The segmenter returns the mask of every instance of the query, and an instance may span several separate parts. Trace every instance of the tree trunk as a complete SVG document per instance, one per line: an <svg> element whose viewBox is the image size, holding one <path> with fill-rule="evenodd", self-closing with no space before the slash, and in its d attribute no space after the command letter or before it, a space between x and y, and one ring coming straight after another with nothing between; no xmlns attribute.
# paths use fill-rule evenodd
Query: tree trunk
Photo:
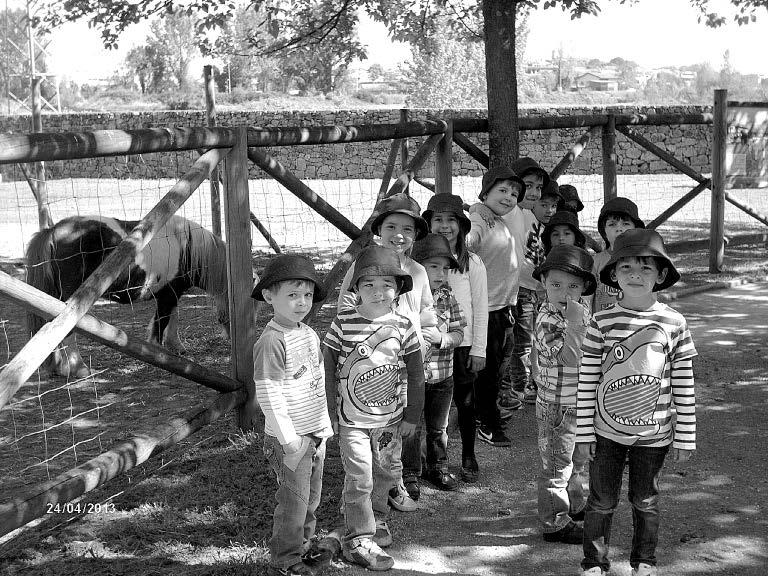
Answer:
<svg viewBox="0 0 768 576"><path fill-rule="evenodd" d="M489 153L491 166L508 165L519 157L517 80L515 47L517 2L508 0L483 0L483 5L489 131Z"/></svg>

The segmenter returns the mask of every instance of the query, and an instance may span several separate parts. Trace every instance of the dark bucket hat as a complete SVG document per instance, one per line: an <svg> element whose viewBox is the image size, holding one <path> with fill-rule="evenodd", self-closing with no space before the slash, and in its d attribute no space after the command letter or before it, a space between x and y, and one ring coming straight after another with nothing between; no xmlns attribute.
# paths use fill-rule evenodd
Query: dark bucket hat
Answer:
<svg viewBox="0 0 768 576"><path fill-rule="evenodd" d="M559 191L562 198L561 204L564 205L569 202L574 201L576 202L576 212L580 212L584 209L584 205L579 196L578 191L573 185L568 184L559 185Z"/></svg>
<svg viewBox="0 0 768 576"><path fill-rule="evenodd" d="M638 217L638 208L636 204L627 198L623 197L616 197L607 201L603 206L599 214L597 226L601 237L607 242L605 234L605 223L609 215L624 215L630 218L635 224L636 228L645 228L645 222Z"/></svg>
<svg viewBox="0 0 768 576"><path fill-rule="evenodd" d="M547 171L542 168L533 158L527 157L523 157L511 163L510 168L522 179L526 175L530 173L535 173L543 178L542 190L550 183L550 177Z"/></svg>
<svg viewBox="0 0 768 576"><path fill-rule="evenodd" d="M573 212L565 210L558 210L546 225L542 233L542 241L544 248L546 254L552 249L551 236L555 226L562 225L568 226L573 232L576 237L576 245L582 247L586 246L586 237L579 227L579 223L578 216Z"/></svg>
<svg viewBox="0 0 768 576"><path fill-rule="evenodd" d="M411 258L421 264L428 259L436 257L444 257L448 259L452 268L456 269L460 266L451 252L449 242L444 236L434 233L430 233L422 239L414 243L414 246L411 254Z"/></svg>
<svg viewBox="0 0 768 576"><path fill-rule="evenodd" d="M274 257L267 263L261 278L252 291L251 297L259 301L264 301L263 290L268 288L277 282L285 280L306 280L314 283L315 287L314 294L314 302L325 300L326 292L311 260L305 256L293 254L282 254Z"/></svg>
<svg viewBox="0 0 768 576"><path fill-rule="evenodd" d="M415 221L416 234L415 239L417 240L425 236L428 231L428 227L427 223L420 214L421 210L419 204L405 192L400 192L383 199L376 205L375 210L379 213L371 225L371 229L374 234L380 235L380 228L383 221L387 216L396 213L401 213L411 216Z"/></svg>
<svg viewBox="0 0 768 576"><path fill-rule="evenodd" d="M595 292L596 286L596 278L592 271L593 263L593 257L584 249L579 247L567 245L560 245L553 248L549 253L544 262L535 269L532 275L535 280L543 281L543 277L547 271L554 269L563 271L572 274L581 278L585 281L585 286L582 295L587 296L591 295Z"/></svg>
<svg viewBox="0 0 768 576"><path fill-rule="evenodd" d="M548 197L554 197L557 199L558 203L562 201L562 196L559 191L559 187L557 181L552 178L549 182L542 187L541 198Z"/></svg>
<svg viewBox="0 0 768 576"><path fill-rule="evenodd" d="M356 259L350 284L349 285L349 290L354 292L360 278L364 276L393 276L399 281L400 285L399 294L405 293L411 290L413 286L413 281L411 276L401 268L398 256L393 250L381 246L373 245L362 250Z"/></svg>
<svg viewBox="0 0 768 576"><path fill-rule="evenodd" d="M610 259L600 272L600 281L607 285L619 289L619 284L611 278L611 274L620 258L627 257L655 257L664 261L664 265L667 269L667 273L663 282L654 286L653 291L659 291L670 287L680 280L680 275L667 253L663 239L659 233L654 230L640 229L628 230L617 237L613 253Z"/></svg>
<svg viewBox="0 0 768 576"><path fill-rule="evenodd" d="M471 226L471 222L464 211L462 198L452 194L439 193L432 196L429 201L426 210L421 214L431 228L431 219L435 213L444 212L448 212L454 214L458 220L460 229L463 234L467 234L470 230Z"/></svg>
<svg viewBox="0 0 768 576"><path fill-rule="evenodd" d="M505 166L496 166L488 170L484 175L482 179L482 188L479 197L482 202L485 196L497 182L508 180L515 182L521 189L518 194L518 201L522 200L525 195L526 186L524 181L511 169Z"/></svg>

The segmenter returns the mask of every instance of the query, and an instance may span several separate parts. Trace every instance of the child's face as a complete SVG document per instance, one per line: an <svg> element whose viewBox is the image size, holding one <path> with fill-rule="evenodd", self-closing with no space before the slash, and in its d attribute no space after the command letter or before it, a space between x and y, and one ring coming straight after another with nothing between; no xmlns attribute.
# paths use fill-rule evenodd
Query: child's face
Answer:
<svg viewBox="0 0 768 576"><path fill-rule="evenodd" d="M576 240L576 236L570 226L563 224L559 224L554 226L550 234L550 243L552 247L560 245L575 245Z"/></svg>
<svg viewBox="0 0 768 576"><path fill-rule="evenodd" d="M384 218L380 227L381 245L388 248L392 249L399 254L403 254L411 248L414 242L416 233L416 228L414 218L406 214L397 213L393 213Z"/></svg>
<svg viewBox="0 0 768 576"><path fill-rule="evenodd" d="M569 298L574 301L578 301L584 291L585 285L585 281L578 276L558 269L552 269L547 272L545 277L544 284L546 291L548 301L564 312Z"/></svg>
<svg viewBox="0 0 768 576"><path fill-rule="evenodd" d="M450 261L445 257L432 257L423 261L422 264L426 270L430 285L431 290L433 291L439 288L447 282L448 275L451 269Z"/></svg>
<svg viewBox="0 0 768 576"><path fill-rule="evenodd" d="M616 281L626 297L635 298L646 297L652 293L655 286L666 278L667 269L659 270L657 262L651 257L625 257L619 259L611 273L611 278Z"/></svg>
<svg viewBox="0 0 768 576"><path fill-rule="evenodd" d="M397 284L395 276L362 276L358 281L356 289L359 298L362 305L379 311L388 310L397 295Z"/></svg>
<svg viewBox="0 0 768 576"><path fill-rule="evenodd" d="M539 222L546 225L555 213L557 209L558 198L553 196L546 196L539 199L534 205L532 211Z"/></svg>
<svg viewBox="0 0 768 576"><path fill-rule="evenodd" d="M431 231L445 237L448 240L450 247L455 248L458 236L461 232L459 222L455 214L451 212L437 212L432 215L430 225Z"/></svg>
<svg viewBox="0 0 768 576"><path fill-rule="evenodd" d="M312 307L315 287L314 283L304 280L289 280L274 287L263 290L264 300L273 307L275 320L279 323L288 326L295 325L303 320Z"/></svg>
<svg viewBox="0 0 768 576"><path fill-rule="evenodd" d="M511 181L506 180L495 183L494 185L486 195L482 202L498 216L503 216L513 210L517 204L518 195L520 190L518 184Z"/></svg>
<svg viewBox="0 0 768 576"><path fill-rule="evenodd" d="M617 215L610 215L606 218L605 225L605 235L610 249L614 247L616 238L625 231L636 228L635 224L632 219L627 216Z"/></svg>
<svg viewBox="0 0 768 576"><path fill-rule="evenodd" d="M526 185L525 199L519 203L521 208L532 210L536 202L540 199L543 185L543 178L541 175L534 173L528 173L522 179Z"/></svg>

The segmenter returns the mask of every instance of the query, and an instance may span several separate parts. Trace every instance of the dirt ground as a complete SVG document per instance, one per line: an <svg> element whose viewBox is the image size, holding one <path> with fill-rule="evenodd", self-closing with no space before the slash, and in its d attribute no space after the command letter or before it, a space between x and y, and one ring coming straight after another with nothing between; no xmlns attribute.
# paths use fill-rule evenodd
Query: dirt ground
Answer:
<svg viewBox="0 0 768 576"><path fill-rule="evenodd" d="M259 436L238 434L229 418L208 427L179 446L88 495L82 502L109 502L115 510L81 515L54 514L0 542L0 575L167 575L176 574L247 575L264 573L275 483L262 456ZM698 403L699 448L689 465L668 464L662 477L662 527L658 556L665 573L677 575L760 575L768 574L768 524L765 507L768 479L762 433L768 406L768 343L768 282L697 294L672 302L690 322L700 356L695 361ZM537 467L535 420L531 406L516 413L509 430L515 441L509 450L478 444L481 480L454 493L437 492L425 482L419 511L408 514L393 512L391 523L396 542L390 550L397 562L391 574L542 574L579 574L580 547L548 544L541 539L536 520L535 480ZM336 442L329 443L319 532L329 529L334 519L343 475ZM631 523L630 510L624 499L615 519L612 545L614 564L613 575L627 576ZM152 374L131 374L133 385L142 390L144 402L160 413L164 395L187 395L190 386L167 381L154 382ZM203 338L194 353L217 356L224 344ZM357 576L365 571L340 562L327 570L326 574ZM451 455L459 454L455 433L450 442ZM134 425L128 412L123 434ZM139 382L157 384L149 390Z"/></svg>

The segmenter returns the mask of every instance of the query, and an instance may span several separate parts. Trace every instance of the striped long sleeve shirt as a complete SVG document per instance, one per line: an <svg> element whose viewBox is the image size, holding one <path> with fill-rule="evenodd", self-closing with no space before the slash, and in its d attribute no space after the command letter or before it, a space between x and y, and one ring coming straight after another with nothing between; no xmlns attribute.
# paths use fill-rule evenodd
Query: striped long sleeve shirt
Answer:
<svg viewBox="0 0 768 576"><path fill-rule="evenodd" d="M577 396L577 442L594 442L597 434L622 444L655 447L671 444L676 448L694 451L696 442L695 398L692 359L697 353L685 320L682 315L663 303L655 303L648 311L627 310L619 304L595 314L584 338Z"/></svg>

